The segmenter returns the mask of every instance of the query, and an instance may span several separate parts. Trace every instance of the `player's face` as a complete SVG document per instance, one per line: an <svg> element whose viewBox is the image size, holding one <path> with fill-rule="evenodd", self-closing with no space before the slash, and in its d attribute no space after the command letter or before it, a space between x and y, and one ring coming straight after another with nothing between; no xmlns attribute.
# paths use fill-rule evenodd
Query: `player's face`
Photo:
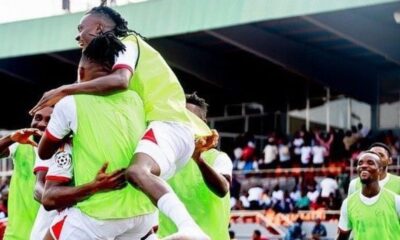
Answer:
<svg viewBox="0 0 400 240"><path fill-rule="evenodd" d="M384 166L388 166L388 165L392 164L392 159L390 158L386 149L382 147L376 146L377 147L373 147L369 150L376 153L380 156L382 161L384 165Z"/></svg>
<svg viewBox="0 0 400 240"><path fill-rule="evenodd" d="M52 113L53 109L52 107L47 107L45 108L44 108L35 113L35 114L32 120L31 125L32 128L37 128L42 131L43 131L46 129L47 125L50 120L50 117Z"/></svg>
<svg viewBox="0 0 400 240"><path fill-rule="evenodd" d="M99 22L98 16L92 14L88 14L84 16L83 16L78 27L78 34L75 39L78 41L78 44L80 48L85 49L90 42L92 41L95 36L97 36L101 29L100 20Z"/></svg>
<svg viewBox="0 0 400 240"><path fill-rule="evenodd" d="M363 154L358 161L357 169L361 182L365 184L369 183L373 181L377 181L379 180L380 170L379 161L380 161L379 157L371 154Z"/></svg>

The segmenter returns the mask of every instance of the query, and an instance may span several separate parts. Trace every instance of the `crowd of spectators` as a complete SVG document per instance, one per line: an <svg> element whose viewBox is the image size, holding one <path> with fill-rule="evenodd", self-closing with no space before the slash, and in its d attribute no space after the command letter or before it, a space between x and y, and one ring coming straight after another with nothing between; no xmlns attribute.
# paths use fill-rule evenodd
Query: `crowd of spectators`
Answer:
<svg viewBox="0 0 400 240"><path fill-rule="evenodd" d="M233 210L274 210L275 212L286 213L295 212L299 210L311 210L324 209L339 210L340 208L341 201L344 197L339 188L339 184L335 176L329 175L318 182L313 178L300 178L294 186L290 189L286 186L276 185L271 189L267 189L261 184L253 186L244 191L240 191L239 195L235 194L235 190L231 192L231 206ZM238 182L237 181L233 187L237 187Z"/></svg>
<svg viewBox="0 0 400 240"><path fill-rule="evenodd" d="M341 201L346 197L350 177L348 167L362 150L367 148L372 142L379 141L388 145L392 150L392 156L396 160L400 146L400 140L390 131L383 132L374 136L361 123L347 131L332 128L329 132L324 132L317 129L313 131L307 131L304 127L295 133L292 137L274 132L269 133L266 138L266 144L258 147L252 134L244 133L237 138L233 152L234 168L235 172L232 184L231 195L231 207L235 210L245 209L252 210L270 209L282 213L289 213L301 210L314 210L319 209L340 210ZM291 171L283 177L287 180L272 186L266 183L271 179L283 176L278 175L279 169L293 169L300 168L298 175ZM329 169L332 165L340 171L315 171L319 169ZM262 181L252 181L252 178L262 179ZM288 184L290 179L295 184Z"/></svg>

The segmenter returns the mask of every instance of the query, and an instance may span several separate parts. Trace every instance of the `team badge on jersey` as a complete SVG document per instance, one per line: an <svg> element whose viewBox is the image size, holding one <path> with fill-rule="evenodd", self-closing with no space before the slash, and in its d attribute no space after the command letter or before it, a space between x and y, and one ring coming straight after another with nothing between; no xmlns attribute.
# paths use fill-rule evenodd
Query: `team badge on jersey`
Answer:
<svg viewBox="0 0 400 240"><path fill-rule="evenodd" d="M57 153L56 153L55 157L55 161L58 167L61 168L65 168L65 169L69 168L71 164L72 158L71 154L67 153L69 152L62 151Z"/></svg>

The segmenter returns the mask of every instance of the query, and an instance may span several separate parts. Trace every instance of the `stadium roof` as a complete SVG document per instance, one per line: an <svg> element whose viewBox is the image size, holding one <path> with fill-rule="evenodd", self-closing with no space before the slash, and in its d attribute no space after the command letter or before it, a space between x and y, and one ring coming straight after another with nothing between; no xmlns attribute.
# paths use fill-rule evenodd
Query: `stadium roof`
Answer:
<svg viewBox="0 0 400 240"><path fill-rule="evenodd" d="M400 2L371 0L349 1L266 1L262 0L242 1L223 0L219 1L207 0L200 1L155 0L142 3L123 6L118 9L135 30L150 38L150 43L164 55L181 80L186 91L196 90L217 108L226 103L236 103L244 101L257 101L263 103L270 110L285 110L287 102L294 108L304 106L307 91L315 103L322 101L325 86L331 87L333 95L343 93L370 103L376 103L378 97L382 96L389 100L397 93L400 57L400 26L394 22L393 13L400 9ZM15 128L27 123L25 114L44 90L66 83L75 81L77 64L80 53L74 41L76 26L83 13L79 13L0 25L1 40L0 49L0 77L3 91L0 97L9 116L21 116L17 120L13 117L0 119L0 128Z"/></svg>

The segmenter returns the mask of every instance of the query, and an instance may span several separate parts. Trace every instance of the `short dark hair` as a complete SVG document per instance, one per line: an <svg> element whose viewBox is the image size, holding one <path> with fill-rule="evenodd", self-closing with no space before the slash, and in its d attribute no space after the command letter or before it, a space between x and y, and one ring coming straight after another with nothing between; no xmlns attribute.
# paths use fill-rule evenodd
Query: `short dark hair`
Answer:
<svg viewBox="0 0 400 240"><path fill-rule="evenodd" d="M392 157L391 151L389 146L381 142L374 142L376 143L372 143L369 147L368 150L369 150L374 147L381 147L385 149L387 153L389 158L393 158Z"/></svg>
<svg viewBox="0 0 400 240"><path fill-rule="evenodd" d="M101 33L93 39L83 51L83 55L90 60L102 65L106 67L111 69L115 62L115 58L117 57L120 52L124 52L126 49L125 45L115 36L113 32L104 32L106 33Z"/></svg>
<svg viewBox="0 0 400 240"><path fill-rule="evenodd" d="M205 113L206 114L208 110L208 105L204 99L198 96L196 92L194 92L190 94L186 94L186 103L192 104L197 106L201 108Z"/></svg>
<svg viewBox="0 0 400 240"><path fill-rule="evenodd" d="M261 234L260 230L254 230L254 234L258 235L256 236L261 236Z"/></svg>

